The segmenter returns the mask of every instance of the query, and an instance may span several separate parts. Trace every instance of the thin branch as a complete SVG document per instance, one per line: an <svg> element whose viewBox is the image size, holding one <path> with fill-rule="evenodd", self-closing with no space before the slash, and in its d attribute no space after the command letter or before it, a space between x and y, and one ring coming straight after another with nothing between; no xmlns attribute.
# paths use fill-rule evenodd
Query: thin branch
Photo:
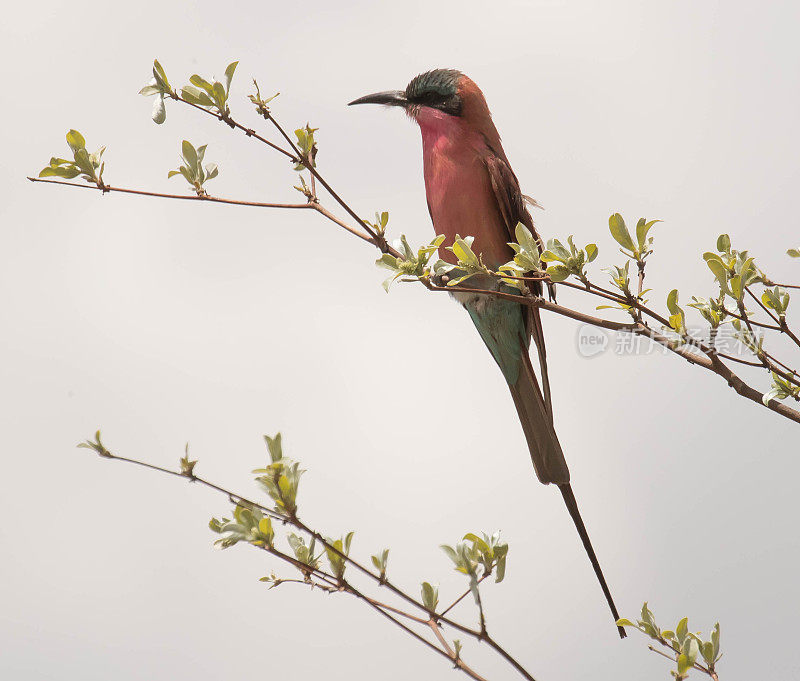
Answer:
<svg viewBox="0 0 800 681"><path fill-rule="evenodd" d="M211 196L206 194L201 195L193 194L171 194L104 185L102 187L95 185L32 177L26 177L32 182L38 182L63 185L100 191L107 193L115 192L150 197L244 206L266 208L291 209L307 209L315 211L362 240L374 244L373 238L357 230L341 220L317 202L293 203L257 202L229 199Z"/></svg>
<svg viewBox="0 0 800 681"><path fill-rule="evenodd" d="M671 656L657 649L653 645L648 645L648 649L655 653L659 654L673 662L677 662L678 657L681 653L681 649L676 649L676 645L660 636L654 640L656 640L663 646L667 648L673 652L675 656ZM696 661L691 667L710 676L714 681L718 681L718 678L715 672L711 671L711 669Z"/></svg>
<svg viewBox="0 0 800 681"><path fill-rule="evenodd" d="M351 557L339 550L325 539L322 534L308 527L296 515L292 516L282 514L193 474L186 474L132 458L116 455L107 450L100 457L132 464L154 471L185 479L189 482L197 483L224 495L233 503L251 507L276 520L290 524L316 540L328 550L338 555L350 565L381 586L385 587L429 616L427 608L423 604L393 585L385 578L373 572ZM448 654L432 644L391 615L390 611L424 624L428 621L382 603L368 597L345 580L340 580L320 569L306 564L272 547L265 546L260 548L293 565L303 572L314 576L331 586L346 590L364 601L412 635L436 651L452 660ZM436 616L440 622L489 645L528 681L536 681L519 662L484 632L477 631L445 617ZM465 666L458 666L464 672L481 681L481 677L476 675Z"/></svg>
<svg viewBox="0 0 800 681"><path fill-rule="evenodd" d="M106 184L101 186L71 182L66 181L33 177L27 177L28 181L63 185L99 191L106 193L112 192L159 198L194 201L254 207L286 209L314 209L313 205L309 203L291 203L257 202L221 198L204 194L200 195L194 194L171 194L117 187Z"/></svg>
<svg viewBox="0 0 800 681"><path fill-rule="evenodd" d="M648 645L648 649L657 654L669 660L674 663L676 661L676 657L668 654L656 648L652 644Z"/></svg>
<svg viewBox="0 0 800 681"><path fill-rule="evenodd" d="M769 330L780 331L780 327L750 319L749 316L744 316L733 311L723 307L725 314L741 321L748 322L753 326Z"/></svg>
<svg viewBox="0 0 800 681"><path fill-rule="evenodd" d="M454 658L447 651L436 646L416 632L411 629L387 611L365 599L365 601L368 605L398 626L419 641L423 643L432 650L450 660L455 662ZM463 663L460 664L456 663L457 668L469 676L477 681L486 681L486 679L476 673ZM353 591L353 595L359 596L359 592Z"/></svg>
<svg viewBox="0 0 800 681"><path fill-rule="evenodd" d="M222 122L226 123L229 127L243 131L246 135L259 141L289 158L295 164L299 163L305 166L314 178L319 181L329 194L358 224L371 237L370 241L383 252L388 252L388 244L384 238L378 234L337 194L309 161L303 158L298 148L271 113L269 116L269 120L288 143L294 153L287 151L263 137L257 134L254 130L239 123L228 114L220 114L207 108L188 102L176 93L172 93L171 97L211 116Z"/></svg>
<svg viewBox="0 0 800 681"><path fill-rule="evenodd" d="M361 239L377 247L374 237L368 235L360 232L335 216L335 215L325 208L318 202L313 202L308 205L314 210L328 219L351 233ZM393 249L390 249L386 252L390 252L395 255L401 255Z"/></svg>
<svg viewBox="0 0 800 681"><path fill-rule="evenodd" d="M472 670L462 661L460 657L450 646L444 637L439 626L435 620L431 619L427 623L442 646L456 667L461 669L466 672L471 674L475 678L479 678L477 674Z"/></svg>
<svg viewBox="0 0 800 681"><path fill-rule="evenodd" d="M363 229L372 237L373 243L383 252L388 252L388 244L383 236L375 232L338 194L319 173L314 164L307 159L303 158L297 147L274 116L270 115L270 121L289 144L302 163L314 178L316 178L329 194L359 225Z"/></svg>
<svg viewBox="0 0 800 681"><path fill-rule="evenodd" d="M372 598L365 596L363 597L373 604L384 609L422 624L427 624L429 620L418 617L412 614L389 605Z"/></svg>
<svg viewBox="0 0 800 681"><path fill-rule="evenodd" d="M271 518L285 523L292 521L289 517L242 496L234 493L194 474L190 475L139 460L117 455L110 452L99 455L103 458L133 464L154 471L184 479L191 483L196 483L223 494L233 503L238 503L255 508Z"/></svg>
<svg viewBox="0 0 800 681"><path fill-rule="evenodd" d="M766 307L760 299L760 298L753 293L749 286L745 286L745 291L753 298L766 314L770 317L779 325L780 321L769 308Z"/></svg>
<svg viewBox="0 0 800 681"><path fill-rule="evenodd" d="M748 366L760 368L765 368L762 362L746 360L724 353L717 351L718 356L731 361Z"/></svg>
<svg viewBox="0 0 800 681"><path fill-rule="evenodd" d="M319 582L320 583L309 580L289 578L276 578L270 587L270 589L275 588L283 584L290 584L288 583L303 585L310 587L312 589L316 588L329 593L332 593L338 591L335 587Z"/></svg>
<svg viewBox="0 0 800 681"><path fill-rule="evenodd" d="M440 613L440 616L444 616L468 595L472 592L468 589L458 597L453 603ZM483 575L478 581L478 585L489 576L489 573Z"/></svg>
<svg viewBox="0 0 800 681"><path fill-rule="evenodd" d="M794 376L800 378L800 372L790 368L790 367L776 358L768 352L764 350L764 355L772 361L779 365L788 372Z"/></svg>
<svg viewBox="0 0 800 681"><path fill-rule="evenodd" d="M435 652L455 662L454 657L445 650L439 648L392 615L390 611L412 619L422 624L428 625L428 621L421 619L370 598L348 582L342 579L338 580L338 585L335 577L318 568L314 568L272 547L265 546L260 548L277 557L296 566L300 569L315 574L337 591L344 591L365 602L368 606L388 619L403 630ZM456 665L468 675L478 681L487 681L465 665Z"/></svg>
<svg viewBox="0 0 800 681"><path fill-rule="evenodd" d="M644 305L640 300L644 277L643 268L640 264L639 281L639 293L634 301L632 296L622 296L587 281L581 286L568 282L558 282L562 285L588 292L594 295L633 307L637 311L635 324L625 324L590 316L546 301L499 291L489 291L459 287L460 291L478 293L516 301L525 304L544 308L578 321L613 330L629 332L648 337L691 362L712 371L724 378L737 393L755 402L762 403L763 394L746 384L721 361L720 357L748 366L756 366L754 362L720 354L686 335L681 341L700 351L704 357L700 357L683 346L676 347L674 341L654 331L642 321L642 313L666 327L670 324L664 317ZM175 93L171 93L172 97L225 123L231 128L240 130L286 156L294 162L303 164L366 234L342 221L318 203L315 189L307 204L283 204L237 201L201 195L197 196L173 195L111 187L103 185L96 186L36 178L30 180L99 190L103 192L114 191L156 197L205 201L238 205L279 208L311 208L339 226L382 251L397 255L401 255L388 245L383 235L375 232L330 186L319 174L310 159L304 159L298 148L280 124L269 114L268 119L291 148L294 154L283 149L231 118L229 112L221 114L187 101ZM751 330L753 325L787 333L800 347L800 340L788 327L784 319L780 319L780 327L751 321L740 303L741 315L730 314L743 320ZM765 354L759 357L763 365L793 383L797 384L796 374L791 369L787 375L778 365L787 368L784 364ZM769 400L768 408L793 421L800 422L800 413L774 400ZM452 291L448 288L435 286L425 279L421 282L429 289Z"/></svg>
<svg viewBox="0 0 800 681"><path fill-rule="evenodd" d="M226 123L229 127L241 130L249 137L251 137L265 144L274 150L284 155L296 164L300 161L299 156L296 156L258 134L253 130L235 121L228 115L222 115L217 112L211 110L188 101L183 98L175 92L168 94L173 99L179 101L207 114L222 122Z"/></svg>
<svg viewBox="0 0 800 681"><path fill-rule="evenodd" d="M640 323L621 323L592 316L540 299L497 291L490 291L459 286L459 291L488 295L546 309L581 322L616 331L625 331L647 336L693 363L718 373L741 395L761 404L763 394L746 384L729 369L720 363L724 370L709 362L698 362L695 357L672 347L673 343L665 337L655 333L647 326ZM355 236L380 248L374 237L363 234L338 218L318 203L312 202L293 204L254 202L220 198L206 195L185 195L167 194L105 185L101 187L94 185L40 178L28 177L29 181L56 184L105 192L115 192L152 197L267 208L310 209L317 212ZM800 423L800 413L772 399L767 407L785 417ZM623 298L602 290L592 284L589 293L618 302L625 302ZM669 326L662 316L637 302L637 307L655 320ZM798 379L770 363L764 364L791 382L797 384ZM422 283L430 290L453 292L452 288L437 286L423 279ZM698 346L704 354L713 353L711 349L705 349L692 339L686 338L687 343ZM725 359L749 365L754 364L724 354ZM587 292L586 286L579 286L569 283L570 286ZM388 252L397 252L387 246Z"/></svg>
<svg viewBox="0 0 800 681"><path fill-rule="evenodd" d="M642 259L637 259L638 273L638 287L636 299L636 303L639 303L642 299L643 288L645 276L645 268L646 262ZM641 309L637 306L639 321L641 321Z"/></svg>
<svg viewBox="0 0 800 681"><path fill-rule="evenodd" d="M476 603L478 607L479 613L479 617L480 629L482 637L485 637L487 634L485 618L483 606L479 588L475 587L475 597Z"/></svg>
<svg viewBox="0 0 800 681"><path fill-rule="evenodd" d="M503 292L466 288L459 286L459 291L493 296L544 309L580 322L615 331L624 331L647 337L690 362L721 376L739 395L763 406L764 393L748 385L726 365L721 360L715 351L692 339L686 339L687 345L676 346L672 340L641 323L622 323L597 317L552 303L541 298L510 294ZM765 407L789 419L800 424L800 412L773 399ZM440 287L427 282L426 286L431 290L452 292L453 288ZM703 354L692 353L688 348L693 346L699 349Z"/></svg>
<svg viewBox="0 0 800 681"><path fill-rule="evenodd" d="M780 318L780 327L781 331L787 335L799 348L800 346L800 339L789 327L786 321L785 315Z"/></svg>

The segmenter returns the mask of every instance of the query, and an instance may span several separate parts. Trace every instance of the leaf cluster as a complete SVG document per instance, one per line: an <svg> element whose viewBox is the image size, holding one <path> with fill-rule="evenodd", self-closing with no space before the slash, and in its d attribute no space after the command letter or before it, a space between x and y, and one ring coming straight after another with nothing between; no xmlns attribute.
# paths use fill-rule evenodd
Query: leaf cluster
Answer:
<svg viewBox="0 0 800 681"><path fill-rule="evenodd" d="M547 273L551 280L555 282L563 281L573 274L584 283L588 282L584 268L585 264L593 262L599 253L596 244L589 244L583 249L578 249L574 243L572 234L567 239L569 248L565 247L558 239L550 239L547 243L547 249L542 253L541 258L544 262L551 263L547 269Z"/></svg>
<svg viewBox="0 0 800 681"><path fill-rule="evenodd" d="M705 298L692 296L692 303L688 303L688 306L696 309L711 327L713 329L717 329L725 320L728 315L724 305L724 300L725 296L721 293L719 297L707 299Z"/></svg>
<svg viewBox="0 0 800 681"><path fill-rule="evenodd" d="M189 446L187 442L185 448L185 452L184 456L180 458L179 462L181 474L192 479L194 476L194 469L197 463L197 460L189 460Z"/></svg>
<svg viewBox="0 0 800 681"><path fill-rule="evenodd" d="M312 536L308 545L306 545L304 538L294 533L290 533L287 539L289 544L292 549L297 560L313 570L318 569L320 564L319 559L321 558L322 552L315 554L316 546L316 539Z"/></svg>
<svg viewBox="0 0 800 681"><path fill-rule="evenodd" d="M376 212L374 222L365 219L364 222L368 225L380 236L384 236L385 234L389 219L389 214L386 210L382 212Z"/></svg>
<svg viewBox="0 0 800 681"><path fill-rule="evenodd" d="M388 561L389 549L385 548L381 553L372 555L371 558L372 563L379 573L379 576L381 580L385 579Z"/></svg>
<svg viewBox="0 0 800 681"><path fill-rule="evenodd" d="M649 236L649 230L661 220L653 220L647 221L644 217L638 220L636 228L636 240L633 239L622 217L618 212L609 217L609 228L612 236L622 248L620 250L623 254L643 265L644 261L652 252L653 237Z"/></svg>
<svg viewBox="0 0 800 681"><path fill-rule="evenodd" d="M224 518L212 518L208 525L213 532L224 536L215 541L215 545L223 549L233 546L241 541L260 547L274 547L274 532L271 520L268 516L264 516L258 508L239 503L235 507L232 519Z"/></svg>
<svg viewBox="0 0 800 681"><path fill-rule="evenodd" d="M761 297L762 303L768 308L773 310L779 318L784 318L790 301L790 295L785 289L779 286L771 288L765 287Z"/></svg>
<svg viewBox="0 0 800 681"><path fill-rule="evenodd" d="M455 286L478 274L491 274L490 270L483 263L481 255L474 252L472 246L474 240L473 236L462 237L456 233L453 245L445 247L456 256L457 260L456 266L439 259L434 265L434 271L438 276L448 275L449 279L446 284L449 288ZM444 236L440 235L437 240L441 239L440 243L444 241Z"/></svg>
<svg viewBox="0 0 800 681"><path fill-rule="evenodd" d="M268 104L277 97L281 93L277 93L266 99L262 98L258 84L255 78L252 80L256 90L255 94L248 95L249 100L253 103L258 114L262 116L266 120L268 120L270 116L270 110Z"/></svg>
<svg viewBox="0 0 800 681"><path fill-rule="evenodd" d="M717 241L717 253L711 252L704 252L703 257L720 287L721 292L742 304L746 287L757 282L763 282L765 278L755 265L754 258L750 257L748 251L738 251L731 248L730 237L726 234L721 234Z"/></svg>
<svg viewBox="0 0 800 681"><path fill-rule="evenodd" d="M384 253L376 261L376 265L389 270L394 273L382 283L387 293L392 283L400 277L408 277L414 279L419 279L429 277L431 272L428 266L430 259L444 240L444 235L437 235L428 245L420 247L415 253L408 243L405 235L401 235L400 239L394 245L396 250L401 252L402 256L394 256L388 253ZM381 217L385 214L388 223L388 214L384 213Z"/></svg>
<svg viewBox="0 0 800 681"><path fill-rule="evenodd" d="M153 76L149 83L140 90L139 94L143 96L156 96L151 116L154 122L158 124L164 123L166 119L165 97L174 97L175 94L170 85L164 69L156 58L154 61L152 72Z"/></svg>
<svg viewBox="0 0 800 681"><path fill-rule="evenodd" d="M90 183L96 184L100 188L104 187L103 180L104 164L102 157L106 147L102 147L93 153L88 153L85 140L82 134L76 130L70 129L66 135L66 140L73 154L73 161L57 157L52 157L48 166L44 167L39 173L39 177L59 177L65 179L72 179L79 176Z"/></svg>
<svg viewBox="0 0 800 681"><path fill-rule="evenodd" d="M205 195L204 183L218 176L218 168L216 164L210 163L204 166L203 162L207 144L196 148L187 140L183 140L181 150L181 159L184 163L176 170L169 170L168 179L181 174L187 182L196 192L200 196Z"/></svg>
<svg viewBox="0 0 800 681"><path fill-rule="evenodd" d="M239 62L235 61L226 66L223 82L213 79L209 81L195 73L190 78L191 85L184 86L181 90L181 97L189 103L205 108L214 109L222 117L227 117L230 113L228 103L230 88L234 73Z"/></svg>
<svg viewBox="0 0 800 681"><path fill-rule="evenodd" d="M343 579L347 563L344 556L349 556L352 539L354 535L353 530L340 539L325 538L328 545L325 549L327 556L333 575L339 580Z"/></svg>
<svg viewBox="0 0 800 681"><path fill-rule="evenodd" d="M108 450L101 441L101 434L100 430L97 430L94 437L94 440L87 440L77 445L78 448L90 449L99 455L105 458L115 458L115 455Z"/></svg>
<svg viewBox="0 0 800 681"><path fill-rule="evenodd" d="M720 626L717 622L711 632L708 640L704 640L699 633L693 633L688 630L688 618L682 618L674 630L661 630L655 620L653 613L645 602L642 608L641 617L636 623L624 618L618 620L617 625L623 627L634 627L659 643L671 649L675 655L676 669L670 673L678 681L687 678L689 672L701 659L705 662L706 668L701 670L713 673L716 665L721 656L720 649Z"/></svg>
<svg viewBox="0 0 800 681"><path fill-rule="evenodd" d="M495 572L495 582L501 582L505 575L508 544L500 539L500 533L496 532L490 536L485 533L480 537L473 533L467 533L455 546L441 545L442 549L453 563L456 570L468 576L470 580L470 589L478 603L477 581Z"/></svg>
<svg viewBox="0 0 800 681"><path fill-rule="evenodd" d="M275 437L264 436L272 462L264 468L255 469L253 473L261 474L255 479L275 503L275 511L293 518L297 511L297 498L300 479L305 470L299 468L299 463L284 457L282 451L282 438L279 432Z"/></svg>
<svg viewBox="0 0 800 681"><path fill-rule="evenodd" d="M294 165L294 171L303 171L307 166L316 167L315 159L318 151L315 134L320 128L312 128L307 122L307 125L294 131L297 140L296 144L301 156L305 163L301 162Z"/></svg>
<svg viewBox="0 0 800 681"><path fill-rule="evenodd" d="M762 401L765 406L769 406L769 402L773 399L782 400L791 397L796 398L800 398L800 386L793 384L774 372L771 372L772 384L770 388L763 396Z"/></svg>
<svg viewBox="0 0 800 681"><path fill-rule="evenodd" d="M516 242L507 242L514 252L514 258L500 267L498 272L508 275L508 278L502 278L503 283L520 290L525 289L525 283L515 277L521 277L532 274L537 275L544 275L539 246L529 229L523 223L518 222L515 228Z"/></svg>

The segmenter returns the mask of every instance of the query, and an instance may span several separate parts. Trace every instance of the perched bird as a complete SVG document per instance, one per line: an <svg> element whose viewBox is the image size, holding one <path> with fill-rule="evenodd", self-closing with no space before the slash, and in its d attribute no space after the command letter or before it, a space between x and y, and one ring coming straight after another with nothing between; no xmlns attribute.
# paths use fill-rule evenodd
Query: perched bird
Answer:
<svg viewBox="0 0 800 681"><path fill-rule="evenodd" d="M474 236L472 248L489 268L494 269L514 258L508 242L515 240L515 227L519 221L527 227L541 244L516 176L511 168L482 92L472 80L457 70L437 69L416 76L404 90L380 92L355 99L350 105L371 103L400 107L419 125L422 137L425 184L428 208L436 233L446 235L439 253L444 260L456 265L457 259L445 246L452 245L456 234ZM553 423L544 338L538 308L490 295L458 291L456 286L453 295L468 312L481 337L499 366L509 387L526 438L536 475L542 484L557 484L578 531L616 622L619 616L581 517L570 484L570 475ZM475 275L464 285L472 289L501 290L507 287L495 277ZM529 356L530 338L536 344L542 382L541 388ZM541 295L541 283L536 281L534 292ZM618 627L620 636L625 637L624 629Z"/></svg>

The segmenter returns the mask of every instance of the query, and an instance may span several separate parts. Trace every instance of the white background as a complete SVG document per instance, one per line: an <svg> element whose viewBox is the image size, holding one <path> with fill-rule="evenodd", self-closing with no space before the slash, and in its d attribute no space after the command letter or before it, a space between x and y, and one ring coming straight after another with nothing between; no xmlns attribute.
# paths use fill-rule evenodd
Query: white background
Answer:
<svg viewBox="0 0 800 681"><path fill-rule="evenodd" d="M796 3L454 2L64 3L45 1L6 8L0 34L3 61L0 286L0 420L3 472L0 481L0 677L42 680L274 678L454 679L449 666L355 601L287 585L269 592L256 578L285 568L247 547L215 553L206 519L228 510L224 499L174 480L99 459L74 445L101 427L107 444L119 453L173 466L189 441L201 475L251 493L250 471L266 460L261 434L283 430L287 452L310 469L302 483L301 513L309 523L335 536L355 528L354 553L361 558L390 545L390 577L414 593L423 579L441 583L443 602L465 587L437 546L470 531L501 529L511 546L506 582L484 588L489 628L541 680L668 679L668 662L649 652L640 634L620 643L591 568L556 490L538 485L502 378L462 311L446 299L403 284L384 294L370 249L313 214L168 202L27 183L52 155L66 155L65 131L77 127L92 149L105 143L108 183L183 193L182 179L167 180L183 138L208 145L207 159L221 165L210 192L242 199L295 201L295 174L280 158L201 114L172 104L161 128L149 121L152 100L137 96L158 56L174 85L185 84L192 73L221 76L228 61L241 60L233 86L233 114L256 125L245 96L255 75L265 94L280 90L274 113L290 128L319 125L319 167L362 215L389 209L391 234L419 243L432 234L425 206L418 132L399 112L344 104L375 90L402 88L416 73L438 66L459 67L483 87L523 189L547 208L536 216L543 235L597 242L601 252L591 274L622 259L606 231L609 213L661 219L647 281L657 307L674 285L682 298L715 293L701 255L726 231L738 248L750 248L773 279L799 279L785 248L797 245L799 12ZM798 609L797 426L734 394L720 379L669 356L577 355L577 324L548 314L546 323L558 430L571 466L574 489L621 612L633 618L647 599L665 627L687 614L694 630L722 623L722 679L791 678L799 673L794 619ZM492 680L516 677L467 640L463 655ZM585 305L585 299L562 294L564 303ZM459 616L475 621L466 600Z"/></svg>

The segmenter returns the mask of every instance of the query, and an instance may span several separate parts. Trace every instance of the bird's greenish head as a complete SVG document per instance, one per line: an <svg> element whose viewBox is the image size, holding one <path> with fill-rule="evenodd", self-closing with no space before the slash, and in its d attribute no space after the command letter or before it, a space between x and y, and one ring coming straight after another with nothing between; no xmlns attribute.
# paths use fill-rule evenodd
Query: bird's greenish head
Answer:
<svg viewBox="0 0 800 681"><path fill-rule="evenodd" d="M413 106L426 106L438 109L451 115L460 115L463 104L458 89L459 82L463 74L455 69L437 69L417 75L407 86L405 92L406 100Z"/></svg>
<svg viewBox="0 0 800 681"><path fill-rule="evenodd" d="M453 69L437 69L417 75L403 91L390 91L375 93L352 101L349 105L371 103L402 107L412 114L421 107L427 107L439 110L452 116L460 116L462 111L463 103L459 90L459 83L463 77L462 73Z"/></svg>

